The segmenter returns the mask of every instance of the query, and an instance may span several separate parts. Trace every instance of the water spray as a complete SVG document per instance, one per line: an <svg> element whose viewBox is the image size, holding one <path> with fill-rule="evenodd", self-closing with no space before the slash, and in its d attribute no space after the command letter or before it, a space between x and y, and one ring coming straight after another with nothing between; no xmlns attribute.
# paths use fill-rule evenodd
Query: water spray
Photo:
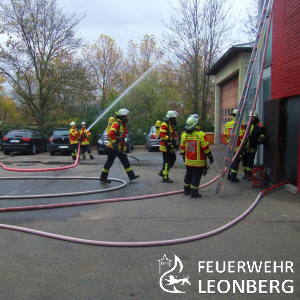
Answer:
<svg viewBox="0 0 300 300"><path fill-rule="evenodd" d="M126 95L141 81L151 72L153 71L153 70L157 65L160 61L162 59L160 59L155 63L145 72L133 83L120 95L117 98L99 117L89 126L87 130L89 130L105 115L107 111L111 108L117 103L119 102L121 98L122 98Z"/></svg>

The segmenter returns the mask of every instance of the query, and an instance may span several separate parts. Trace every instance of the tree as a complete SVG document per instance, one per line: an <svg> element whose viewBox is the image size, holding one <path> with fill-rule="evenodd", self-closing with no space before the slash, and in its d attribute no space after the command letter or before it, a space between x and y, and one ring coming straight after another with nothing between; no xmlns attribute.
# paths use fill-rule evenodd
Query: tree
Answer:
<svg viewBox="0 0 300 300"><path fill-rule="evenodd" d="M78 72L73 72L63 66L57 70L52 69L54 60L67 54L71 55L74 50L80 47L81 43L81 38L75 38L76 31L75 28L84 16L78 16L74 14L67 16L58 7L56 0L10 0L10 4L6 5L1 0L0 5L0 14L1 20L0 29L9 37L5 45L0 45L0 70L23 102L28 106L37 123L41 129L44 125L47 107L52 106L48 103L55 101L55 95L59 94L61 88L66 86L66 81L72 82L71 78L78 76Z"/></svg>
<svg viewBox="0 0 300 300"><path fill-rule="evenodd" d="M112 97L116 91L120 92L121 82L122 68L123 58L123 54L120 47L116 46L116 41L110 37L105 35L100 35L100 36L96 43L90 46L86 46L83 50L83 54L85 62L90 74L90 79L95 87L95 98L97 103L103 108L112 101Z"/></svg>
<svg viewBox="0 0 300 300"><path fill-rule="evenodd" d="M244 13L242 15L240 22L242 26L242 31L246 36L246 38L248 42L252 42L256 39L258 28L258 23L257 25L258 19L258 0L251 0L250 2L245 9Z"/></svg>
<svg viewBox="0 0 300 300"><path fill-rule="evenodd" d="M213 89L212 79L205 74L221 54L221 50L225 45L230 31L229 20L230 15L229 13L230 9L227 5L227 0L178 0L178 7L171 5L171 20L170 24L165 24L169 31L163 34L163 46L167 55L177 73L177 79L179 83L183 100L191 108L192 112L200 114L202 121L205 121L210 106L208 103L212 97Z"/></svg>

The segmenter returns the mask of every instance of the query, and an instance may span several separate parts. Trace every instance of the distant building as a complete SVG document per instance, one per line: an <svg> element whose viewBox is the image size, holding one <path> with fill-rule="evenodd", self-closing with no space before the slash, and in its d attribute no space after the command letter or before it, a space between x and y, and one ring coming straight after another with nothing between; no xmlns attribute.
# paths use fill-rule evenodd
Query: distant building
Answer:
<svg viewBox="0 0 300 300"><path fill-rule="evenodd" d="M300 132L300 34L300 0L273 0L273 11L272 24L264 67L261 87L257 104L255 110L258 111L260 120L265 126L266 144L260 147L255 160L271 168L271 181L276 183L288 180L295 186L299 194L300 190L300 150L299 146ZM246 45L237 45L228 50L214 66L209 70L208 75L216 75L215 136L215 143L225 142L222 137L223 131L223 124L228 118L228 111L238 104L245 76L245 69L248 63L251 51L246 53L241 50ZM247 121L249 112L252 106L257 84L258 73L252 83L246 111L245 121ZM239 47L241 51L238 55L233 56L229 54L238 50L234 47ZM264 0L259 0L259 10L260 12Z"/></svg>

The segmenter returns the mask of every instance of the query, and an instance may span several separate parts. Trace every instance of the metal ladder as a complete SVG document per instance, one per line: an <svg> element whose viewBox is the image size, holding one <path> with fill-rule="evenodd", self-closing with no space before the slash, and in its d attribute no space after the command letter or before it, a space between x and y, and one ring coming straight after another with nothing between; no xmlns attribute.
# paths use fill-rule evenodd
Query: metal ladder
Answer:
<svg viewBox="0 0 300 300"><path fill-rule="evenodd" d="M224 158L220 172L216 189L216 193L219 193L222 197L224 190L226 181L231 167L232 161L234 155L235 149L239 136L240 129L242 124L242 121L246 107L247 102L253 77L253 75L259 63L259 56L262 50L261 47L268 22L272 22L270 21L269 16L273 4L273 0L265 0L262 11L256 39L254 44L246 74L244 85L242 91L234 124L226 150ZM267 42L264 46L267 47Z"/></svg>

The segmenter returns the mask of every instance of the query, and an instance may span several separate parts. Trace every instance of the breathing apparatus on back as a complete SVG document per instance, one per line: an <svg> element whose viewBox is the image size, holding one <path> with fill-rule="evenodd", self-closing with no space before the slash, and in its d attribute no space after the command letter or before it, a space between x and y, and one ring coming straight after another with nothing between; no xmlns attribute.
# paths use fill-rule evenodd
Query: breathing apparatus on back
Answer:
<svg viewBox="0 0 300 300"><path fill-rule="evenodd" d="M114 117L110 117L108 121L107 131L106 129L107 134L110 132L112 123L115 121Z"/></svg>

